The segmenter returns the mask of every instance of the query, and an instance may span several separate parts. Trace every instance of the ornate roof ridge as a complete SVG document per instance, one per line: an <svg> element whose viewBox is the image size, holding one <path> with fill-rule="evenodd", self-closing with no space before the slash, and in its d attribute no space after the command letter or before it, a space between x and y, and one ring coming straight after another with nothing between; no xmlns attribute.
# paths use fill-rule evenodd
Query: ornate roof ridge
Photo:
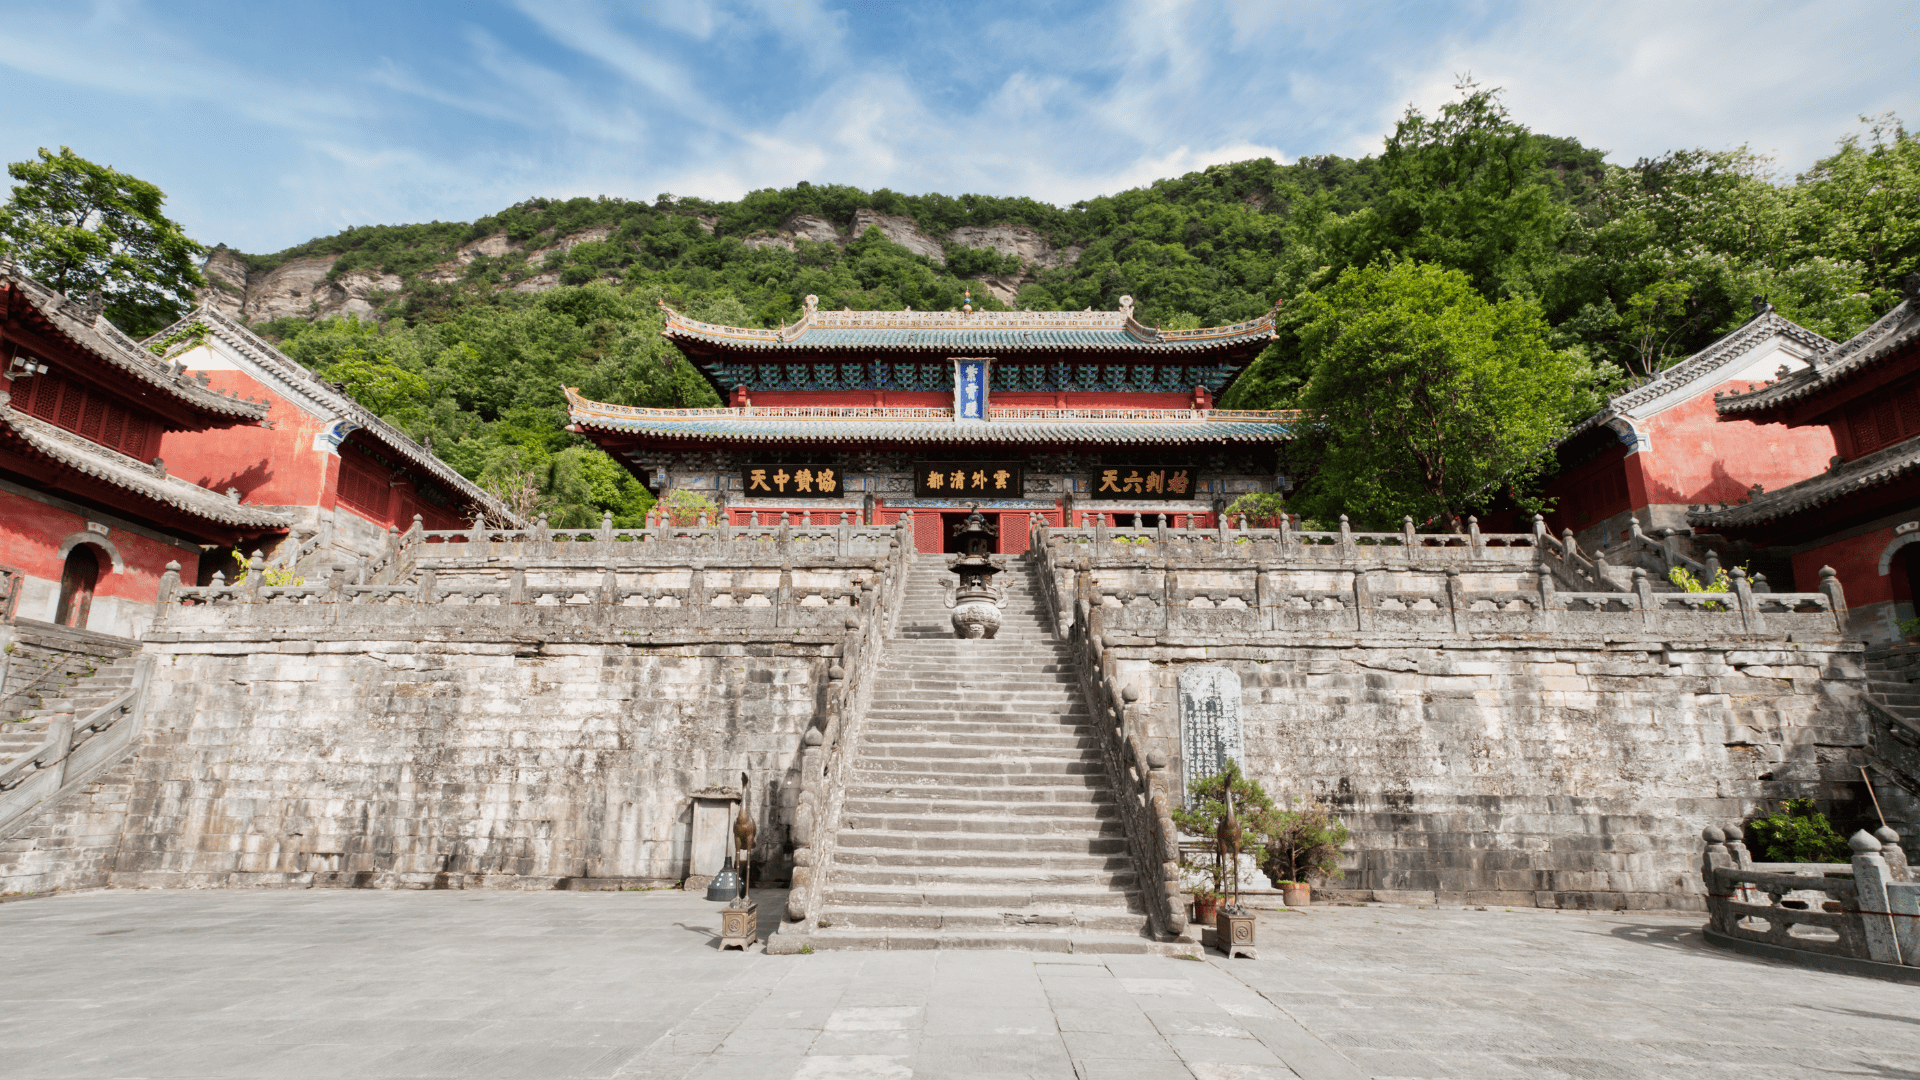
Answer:
<svg viewBox="0 0 1920 1080"><path fill-rule="evenodd" d="M0 408L0 425L38 454L123 489L205 520L229 526L271 529L292 527L291 515L244 504L186 480L159 472L153 467L17 410Z"/></svg>
<svg viewBox="0 0 1920 1080"><path fill-rule="evenodd" d="M1840 382L1871 367L1899 347L1920 338L1920 295L1911 293L1907 298L1858 334L1816 356L1812 368L1794 373L1786 379L1743 393L1727 395L1718 400L1717 409L1724 416L1762 411L1810 396L1817 391Z"/></svg>
<svg viewBox="0 0 1920 1080"><path fill-rule="evenodd" d="M504 504L453 469L424 446L319 377L317 373L288 356L243 325L206 304L147 340L152 341L168 338L197 322L261 365L278 373L290 388L344 418L386 446L424 468L436 478L481 505L504 522L519 523Z"/></svg>
<svg viewBox="0 0 1920 1080"><path fill-rule="evenodd" d="M689 336L772 345L792 344L814 330L962 331L987 330L1121 331L1142 345L1200 343L1272 333L1277 306L1260 317L1230 325L1182 330L1165 330L1144 325L1135 318L1132 297L1122 296L1118 310L1073 312L956 310L942 311L820 310L817 296L808 295L801 318L776 329L731 326L695 320L675 310L662 299L655 301L666 317L664 337Z"/></svg>
<svg viewBox="0 0 1920 1080"><path fill-rule="evenodd" d="M266 416L270 403L252 402L211 391L168 369L164 361L111 323L103 314L55 290L26 274L10 256L0 256L0 281L8 282L35 310L69 340L117 368L203 412L258 421Z"/></svg>
<svg viewBox="0 0 1920 1080"><path fill-rule="evenodd" d="M1818 349L1831 348L1835 343L1769 309L1681 361L1657 373L1647 382L1609 399L1605 406L1570 429L1555 445L1560 444L1702 378L1724 361L1771 337L1786 337Z"/></svg>
<svg viewBox="0 0 1920 1080"><path fill-rule="evenodd" d="M831 420L862 419L952 424L954 415L951 407L823 406L748 406L675 409L616 405L587 399L572 387L563 387L570 413L576 416L660 420ZM988 423L997 419L1013 421L1134 421L1160 423L1216 423L1220 422L1293 423L1306 416L1302 410L1209 410L1130 407L1064 408L988 405Z"/></svg>

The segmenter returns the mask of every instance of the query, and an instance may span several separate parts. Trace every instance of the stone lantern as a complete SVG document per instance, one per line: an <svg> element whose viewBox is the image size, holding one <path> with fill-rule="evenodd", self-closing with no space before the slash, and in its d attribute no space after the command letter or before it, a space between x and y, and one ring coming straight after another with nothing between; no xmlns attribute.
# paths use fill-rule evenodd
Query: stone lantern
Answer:
<svg viewBox="0 0 1920 1080"><path fill-rule="evenodd" d="M1002 590L991 584L991 578L1001 571L989 559L997 534L997 527L986 520L974 503L967 519L953 528L953 535L961 540L962 557L948 568L956 577L956 582L949 585L945 599L945 606L954 610L951 617L957 639L994 638L1001 624Z"/></svg>

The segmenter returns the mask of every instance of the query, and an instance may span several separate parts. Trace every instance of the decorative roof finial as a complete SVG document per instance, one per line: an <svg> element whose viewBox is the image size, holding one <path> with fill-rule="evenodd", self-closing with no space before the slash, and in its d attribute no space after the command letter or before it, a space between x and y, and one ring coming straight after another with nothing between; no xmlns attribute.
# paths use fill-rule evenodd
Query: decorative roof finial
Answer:
<svg viewBox="0 0 1920 1080"><path fill-rule="evenodd" d="M965 313L970 313L974 310L971 300L970 288L963 290L963 302L962 311Z"/></svg>

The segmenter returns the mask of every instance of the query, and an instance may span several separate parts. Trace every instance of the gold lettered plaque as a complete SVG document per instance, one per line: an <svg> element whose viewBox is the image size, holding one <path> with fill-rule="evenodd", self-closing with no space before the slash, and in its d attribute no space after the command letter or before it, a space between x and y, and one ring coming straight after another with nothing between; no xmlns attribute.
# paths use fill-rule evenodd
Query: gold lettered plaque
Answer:
<svg viewBox="0 0 1920 1080"><path fill-rule="evenodd" d="M1010 499L1023 497L1022 462L920 462L915 464L915 494L917 498L962 500L979 499Z"/></svg>
<svg viewBox="0 0 1920 1080"><path fill-rule="evenodd" d="M845 484L839 466L831 464L749 464L742 469L742 489L747 498L775 499L786 498L841 498Z"/></svg>
<svg viewBox="0 0 1920 1080"><path fill-rule="evenodd" d="M1097 499L1157 500L1192 500L1197 487L1195 470L1189 467L1151 466L1120 466L1094 469L1090 483L1091 497Z"/></svg>

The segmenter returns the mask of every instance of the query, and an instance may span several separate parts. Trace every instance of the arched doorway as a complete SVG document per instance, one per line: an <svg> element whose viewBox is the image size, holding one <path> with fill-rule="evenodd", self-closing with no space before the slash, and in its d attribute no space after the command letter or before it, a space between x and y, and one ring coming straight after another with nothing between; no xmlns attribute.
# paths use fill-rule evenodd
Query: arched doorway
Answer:
<svg viewBox="0 0 1920 1080"><path fill-rule="evenodd" d="M65 561L58 604L54 621L59 624L84 629L87 624L92 599L99 575L100 564L92 545L79 543L71 551Z"/></svg>

